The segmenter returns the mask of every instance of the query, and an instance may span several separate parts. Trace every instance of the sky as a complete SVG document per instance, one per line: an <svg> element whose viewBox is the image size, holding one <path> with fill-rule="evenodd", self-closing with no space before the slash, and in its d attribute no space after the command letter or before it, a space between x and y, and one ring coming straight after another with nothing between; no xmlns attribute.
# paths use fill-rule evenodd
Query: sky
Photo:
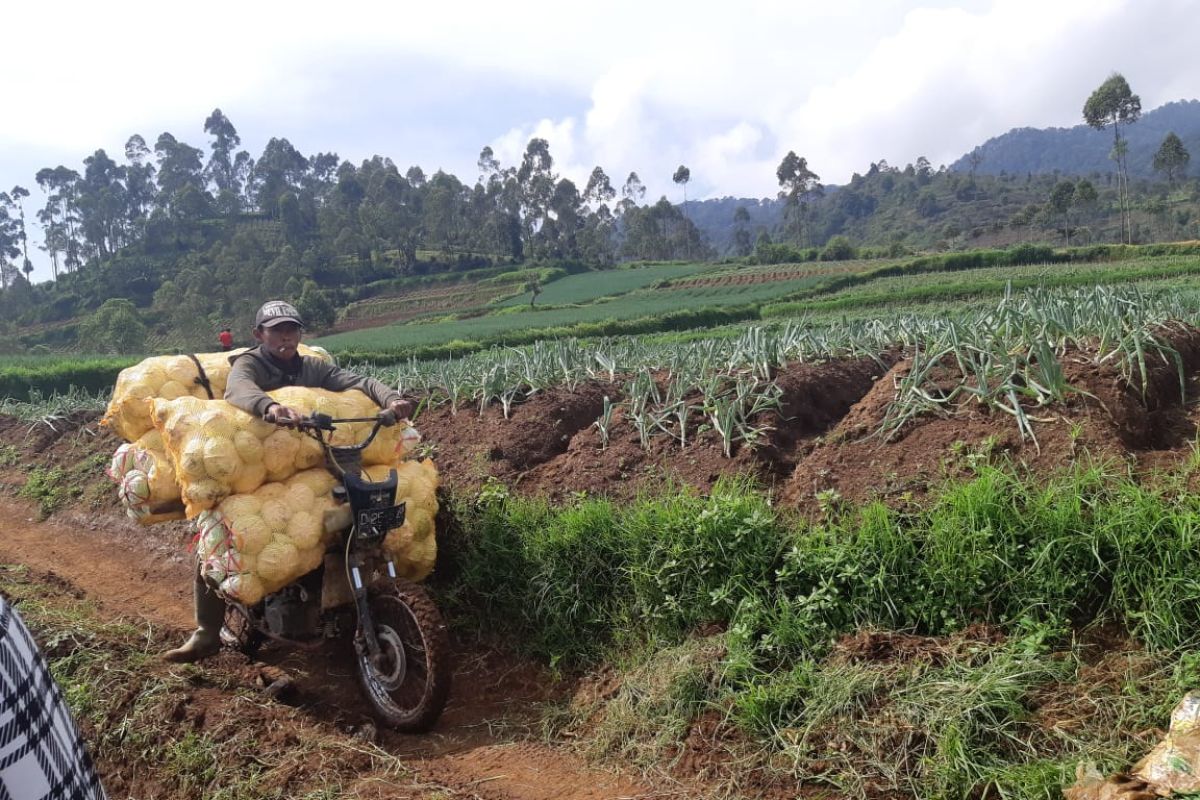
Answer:
<svg viewBox="0 0 1200 800"><path fill-rule="evenodd" d="M445 170L473 183L479 150L489 144L504 166L517 162L531 136L547 138L557 172L583 185L595 164L602 166L618 187L635 170L648 188L647 199L681 199L670 177L681 163L691 169L688 198L773 196L778 189L774 170L789 149L804 157L825 184L840 184L881 158L900 166L925 156L937 166L1014 127L1076 126L1086 97L1115 70L1125 75L1147 111L1167 102L1200 97L1200 60L1193 55L1200 31L1197 0L752 0L573 3L561 1L459 2L212 0L199 4L98 0L50 3L18 0L6 5L2 36L7 70L0 120L0 191L19 184L32 191L25 210L30 219L45 200L33 177L41 167L63 165L82 171L84 158L101 148L120 161L129 135L141 134L151 146L161 131L208 151L203 122L215 107L224 111L255 158L271 137L285 137L302 153L332 152L357 163L378 153L404 169ZM34 280L50 277L46 258L38 257ZM41 241L40 229L30 228L30 244Z"/></svg>

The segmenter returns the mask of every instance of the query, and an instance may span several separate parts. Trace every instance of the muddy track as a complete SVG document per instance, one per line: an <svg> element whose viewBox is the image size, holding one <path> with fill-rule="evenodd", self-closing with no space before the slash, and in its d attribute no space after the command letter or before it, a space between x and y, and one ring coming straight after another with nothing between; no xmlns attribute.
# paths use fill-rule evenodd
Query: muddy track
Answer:
<svg viewBox="0 0 1200 800"><path fill-rule="evenodd" d="M376 743L411 770L416 780L385 796L445 796L503 800L605 800L659 796L700 797L678 785L652 786L635 776L592 766L564 747L536 740L536 705L552 699L552 681L532 665L516 662L492 651L455 644L454 688L444 717L429 735L410 736L381 732ZM181 545L169 557L158 557L173 548L169 537L155 543L147 531L108 512L88 513L69 511L38 523L33 506L4 496L0 500L0 563L25 565L35 572L51 575L95 601L102 617L135 621L169 640L182 638L191 627L190 566ZM274 647L264 650L262 662L285 671L296 681L298 690L290 702L312 723L348 740L370 720L358 695L349 653L332 645L312 653L286 652ZM232 673L245 672L245 659L225 652L205 665L204 669ZM104 782L127 787L134 778L121 772L124 766L100 762ZM232 705L233 695L207 698L208 725L216 724L225 703ZM436 786L437 793L411 795L412 785ZM146 559L146 545L160 552Z"/></svg>

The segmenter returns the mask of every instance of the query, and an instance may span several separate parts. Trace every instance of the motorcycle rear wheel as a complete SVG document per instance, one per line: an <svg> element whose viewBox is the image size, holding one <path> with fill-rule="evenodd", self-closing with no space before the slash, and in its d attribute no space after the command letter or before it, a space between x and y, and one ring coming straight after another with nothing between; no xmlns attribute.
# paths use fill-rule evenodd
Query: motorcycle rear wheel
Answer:
<svg viewBox="0 0 1200 800"><path fill-rule="evenodd" d="M399 580L394 587L383 591L372 590L368 600L381 653L375 660L368 653L360 652L357 657L360 686L374 713L383 724L403 732L425 732L435 724L445 706L451 683L448 635L440 613L423 588Z"/></svg>

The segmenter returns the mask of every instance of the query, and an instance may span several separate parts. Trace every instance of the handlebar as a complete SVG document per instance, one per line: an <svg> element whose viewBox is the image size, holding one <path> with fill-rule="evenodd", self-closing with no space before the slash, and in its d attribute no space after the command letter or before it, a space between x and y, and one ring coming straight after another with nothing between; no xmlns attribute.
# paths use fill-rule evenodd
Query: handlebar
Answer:
<svg viewBox="0 0 1200 800"><path fill-rule="evenodd" d="M364 450L372 443L381 428L394 426L399 421L394 412L385 409L373 417L351 418L337 418L321 413L315 413L302 417L295 421L280 421L272 414L263 415L265 421L293 428L310 435L329 451L342 453L347 455ZM355 445L332 445L323 434L333 432L337 425L350 423L374 423L369 433L363 441Z"/></svg>

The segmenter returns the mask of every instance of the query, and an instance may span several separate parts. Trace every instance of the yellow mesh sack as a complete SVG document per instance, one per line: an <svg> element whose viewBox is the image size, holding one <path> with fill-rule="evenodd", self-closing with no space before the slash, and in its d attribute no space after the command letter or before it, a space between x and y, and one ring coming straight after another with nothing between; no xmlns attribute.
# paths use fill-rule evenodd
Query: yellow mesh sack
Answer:
<svg viewBox="0 0 1200 800"><path fill-rule="evenodd" d="M335 505L330 492L336 481L325 469L312 469L294 475L284 482L265 484L253 492L225 497L214 509L202 511L197 518L197 552L203 573L219 585L222 594L250 606L317 567L335 534L324 531L324 514Z"/></svg>
<svg viewBox="0 0 1200 800"><path fill-rule="evenodd" d="M384 542L385 549L394 561L399 576L414 581L421 581L433 571L437 553L435 521L438 510L436 491L439 481L436 466L432 460L426 459L419 461L405 461L397 464L364 467L364 474L372 481L384 480L391 468L397 471L397 501L406 503L405 521L402 526L389 532Z"/></svg>
<svg viewBox="0 0 1200 800"><path fill-rule="evenodd" d="M195 362L186 355L150 357L122 371L118 376L111 399L101 423L110 427L127 442L134 441L153 428L151 416L151 402L156 399L172 400L184 397L208 399L209 395L199 381L200 374ZM206 353L195 355L210 383L214 398L223 397L231 367L229 357L245 351L245 348L228 352ZM332 357L322 348L301 344L298 349L303 354L332 362Z"/></svg>
<svg viewBox="0 0 1200 800"><path fill-rule="evenodd" d="M128 515L143 525L184 518L184 509L156 510L179 502L181 490L175 477L174 465L166 454L161 436L157 431L150 431L135 442L122 444L115 453L106 472L118 485L118 495Z"/></svg>
<svg viewBox="0 0 1200 800"><path fill-rule="evenodd" d="M213 508L230 495L254 492L261 486L278 483L324 463L324 451L318 443L305 433L268 424L221 400L201 400L190 396L171 400L152 400L152 420L174 465L188 517L195 518L201 511ZM304 387L285 387L268 394L279 402L307 414L319 411L341 417L372 417L380 411L373 401L358 389L339 393ZM391 464L397 459L405 426L398 425L382 429L363 455L364 464ZM331 437L333 444L353 444L364 440L373 422L340 425Z"/></svg>

